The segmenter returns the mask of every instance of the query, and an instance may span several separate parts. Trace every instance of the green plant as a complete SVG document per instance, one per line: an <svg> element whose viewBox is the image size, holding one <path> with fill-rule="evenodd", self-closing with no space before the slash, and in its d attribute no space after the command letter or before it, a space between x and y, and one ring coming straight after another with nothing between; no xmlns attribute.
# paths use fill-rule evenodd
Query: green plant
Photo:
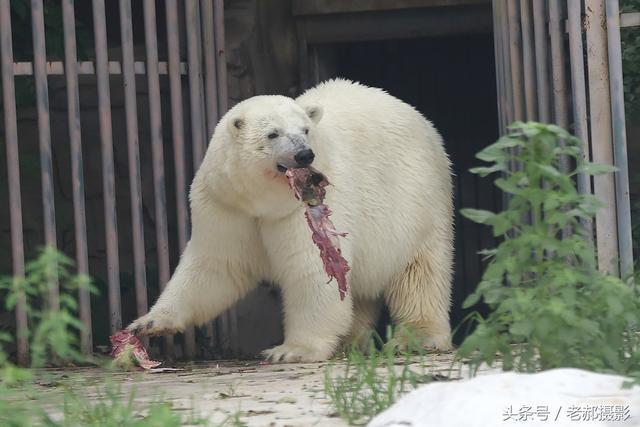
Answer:
<svg viewBox="0 0 640 427"><path fill-rule="evenodd" d="M384 346L381 350L377 349L372 339L368 352L364 353L354 346L347 352L345 365L338 368L333 362L326 367L325 374L324 393L331 401L338 414L351 424L364 424L377 414L392 405L399 397L422 384L432 381L436 376L427 372L424 360L424 350L420 349L405 352L398 357L396 350L392 345Z"/></svg>
<svg viewBox="0 0 640 427"><path fill-rule="evenodd" d="M5 347L12 340L8 333L0 331L0 425L12 427L43 426L90 426L139 427L191 425L196 426L208 426L210 422L194 413L185 415L180 412L173 411L170 405L157 399L148 404L135 402L135 390L124 394L118 385L101 380L96 387L97 397L90 399L78 393L72 376L64 381L51 381L46 371L29 369L16 366L10 360ZM72 262L63 255L50 248L45 248L37 258L26 265L24 278L0 278L0 291L6 294L5 304L9 310L22 298L28 316L29 327L33 332L28 335L31 353L31 367L47 366L54 360L61 363L86 361L77 348L77 335L82 329L82 324L76 316L77 305L75 296L79 287L92 287L87 276L74 276L69 273ZM43 303L49 293L50 286L56 282L60 285L59 307L50 307ZM51 383L64 390L64 393L45 393L33 384L39 381ZM226 419L220 426L241 426L240 414L234 414ZM85 383L87 378L80 378L77 382ZM57 415L51 415L52 408Z"/></svg>
<svg viewBox="0 0 640 427"><path fill-rule="evenodd" d="M573 367L632 375L640 375L640 353L637 328L640 323L640 297L636 286L625 283L616 277L601 274L596 267L594 250L580 220L593 217L600 204L592 195L578 194L572 178L578 173L593 175L613 172L613 168L582 161L580 154L580 141L557 126L534 123L516 123L510 129L510 133L480 152L476 157L490 164L470 170L482 176L497 172L502 174L494 183L510 197L506 209L499 213L473 209L463 209L461 214L474 221L492 227L494 236L503 238L497 249L483 250L490 262L475 292L468 297L463 306L470 307L482 299L492 309L488 317L472 316L478 325L459 347L458 357L469 358L473 372L483 363L492 364L500 355L504 370L532 371L560 367ZM560 173L560 158L568 156L576 166L569 174ZM569 230L569 236L563 236L563 230ZM519 168L509 168L514 162Z"/></svg>
<svg viewBox="0 0 640 427"><path fill-rule="evenodd" d="M30 340L31 367L42 367L57 359L62 362L80 362L85 360L77 348L77 335L85 328L76 315L78 307L75 297L79 288L95 291L88 276L72 275L68 271L74 262L51 247L45 247L38 258L26 264L24 278L11 277L0 279L0 288L8 292L5 304L7 310L13 310L21 298L31 327L27 333ZM43 308L43 297L49 294L50 289L56 282L59 287L58 307Z"/></svg>

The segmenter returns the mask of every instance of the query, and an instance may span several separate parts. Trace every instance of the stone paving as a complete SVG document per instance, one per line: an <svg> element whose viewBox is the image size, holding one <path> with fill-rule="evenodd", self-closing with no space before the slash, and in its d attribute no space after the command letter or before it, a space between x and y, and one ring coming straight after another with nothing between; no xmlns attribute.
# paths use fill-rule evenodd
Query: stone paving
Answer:
<svg viewBox="0 0 640 427"><path fill-rule="evenodd" d="M96 397L96 385L103 385L110 382L120 385L122 395L127 396L130 391L135 390L135 403L140 404L160 398L171 403L175 410L191 411L219 423L239 412L241 421L250 426L343 426L348 424L339 418L324 395L325 363L293 364L276 364L264 365L257 361L223 361L219 362L196 363L181 367L180 371L158 372L113 373L97 368L88 368L50 371L55 378L51 381L71 382L76 393L92 398ZM424 359L429 373L450 374L454 377L466 376L463 371L450 372L452 354L433 354ZM54 407L50 409L54 415L60 411ZM339 372L340 362L336 362L338 366L335 372Z"/></svg>

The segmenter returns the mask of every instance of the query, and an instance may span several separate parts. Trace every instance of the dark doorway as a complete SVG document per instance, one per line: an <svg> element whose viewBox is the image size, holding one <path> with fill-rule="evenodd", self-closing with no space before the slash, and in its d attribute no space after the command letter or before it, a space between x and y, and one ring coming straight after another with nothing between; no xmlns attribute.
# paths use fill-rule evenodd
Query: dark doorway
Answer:
<svg viewBox="0 0 640 427"><path fill-rule="evenodd" d="M474 290L482 274L483 260L477 253L482 248L493 247L495 243L490 230L462 218L457 212L462 206L494 210L500 209L501 197L489 179L480 179L468 172L469 168L478 165L479 161L474 157L477 152L498 138L498 128L493 41L491 33L453 36L320 45L312 46L311 55L319 79L339 76L384 89L393 95L414 106L432 122L444 137L446 148L453 163L456 217L455 227L456 239L455 274L451 323L455 329L467 313L460 308L466 296ZM458 342L465 331L460 330L456 337Z"/></svg>

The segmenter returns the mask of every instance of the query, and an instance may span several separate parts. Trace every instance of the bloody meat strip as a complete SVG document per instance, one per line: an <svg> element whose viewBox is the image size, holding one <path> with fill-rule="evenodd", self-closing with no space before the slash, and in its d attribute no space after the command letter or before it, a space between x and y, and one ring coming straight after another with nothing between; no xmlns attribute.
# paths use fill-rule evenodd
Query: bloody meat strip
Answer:
<svg viewBox="0 0 640 427"><path fill-rule="evenodd" d="M346 275L350 268L340 251L338 236L345 237L347 233L337 231L329 218L331 211L328 206L323 203L326 193L325 187L330 183L323 174L312 167L306 168L291 168L286 171L286 175L297 199L305 203L305 216L312 232L312 240L320 250L320 255L323 262L325 272L332 278L337 280L340 297L343 301L347 291L347 284Z"/></svg>
<svg viewBox="0 0 640 427"><path fill-rule="evenodd" d="M120 361L119 365L126 366L132 364L136 364L144 369L151 369L159 366L161 362L150 360L147 352L138 337L137 337L130 332L125 330L120 330L110 337L112 348L111 355L116 361ZM132 360L122 360L117 358L134 359Z"/></svg>

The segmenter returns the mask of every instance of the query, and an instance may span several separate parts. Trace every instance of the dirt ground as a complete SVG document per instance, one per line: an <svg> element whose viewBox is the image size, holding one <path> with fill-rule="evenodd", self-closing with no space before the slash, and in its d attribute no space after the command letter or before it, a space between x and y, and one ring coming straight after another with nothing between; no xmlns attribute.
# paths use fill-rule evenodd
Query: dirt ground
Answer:
<svg viewBox="0 0 640 427"><path fill-rule="evenodd" d="M47 371L49 384L40 384L44 388L49 388L53 394L64 388L56 384L65 384L73 388L76 393L94 399L98 397L96 387L111 383L119 386L121 395L126 397L134 389L136 405L160 399L171 403L174 410L189 411L219 423L239 412L241 421L250 426L347 426L346 422L341 420L324 394L325 363L295 364L276 364L264 365L257 361L221 361L178 366L182 370L153 372L113 373L97 368L84 368ZM425 359L429 373L450 374L452 354L434 354ZM55 417L60 415L60 408L52 406L49 413ZM452 376L466 376L464 372L455 371ZM332 372L340 372L340 362L336 362L336 367Z"/></svg>

